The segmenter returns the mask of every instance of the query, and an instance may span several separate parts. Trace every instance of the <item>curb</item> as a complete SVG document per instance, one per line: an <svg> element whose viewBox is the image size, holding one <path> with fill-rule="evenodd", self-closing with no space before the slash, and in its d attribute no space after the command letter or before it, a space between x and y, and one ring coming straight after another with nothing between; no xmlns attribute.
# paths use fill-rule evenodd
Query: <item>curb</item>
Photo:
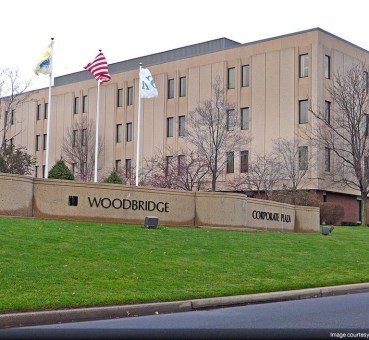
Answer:
<svg viewBox="0 0 369 340"><path fill-rule="evenodd" d="M149 315L173 313L240 305L303 299L328 296L364 292L369 291L369 283L359 283L346 285L304 289L278 292L252 294L235 296L211 298L197 299L185 301L140 304L102 307L67 309L41 311L5 314L0 314L0 329L5 328L20 327L51 324L85 321L108 319Z"/></svg>

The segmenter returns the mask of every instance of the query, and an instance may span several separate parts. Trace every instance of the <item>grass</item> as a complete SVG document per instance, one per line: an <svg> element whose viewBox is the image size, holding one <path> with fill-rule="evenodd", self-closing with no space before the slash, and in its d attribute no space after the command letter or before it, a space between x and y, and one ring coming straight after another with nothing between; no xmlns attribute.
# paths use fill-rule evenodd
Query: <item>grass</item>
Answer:
<svg viewBox="0 0 369 340"><path fill-rule="evenodd" d="M353 227L336 227L331 235L269 232L247 232L161 226L157 229L147 229L142 226L116 224L26 219L0 218L0 313L34 310L178 300L255 293L364 282L369 282L369 228Z"/></svg>

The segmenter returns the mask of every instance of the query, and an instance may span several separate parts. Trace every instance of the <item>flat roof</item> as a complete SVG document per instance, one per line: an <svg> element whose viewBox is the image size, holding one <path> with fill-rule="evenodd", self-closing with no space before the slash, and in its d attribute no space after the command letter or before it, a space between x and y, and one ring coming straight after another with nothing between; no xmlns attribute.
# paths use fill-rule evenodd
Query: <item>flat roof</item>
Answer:
<svg viewBox="0 0 369 340"><path fill-rule="evenodd" d="M315 31L319 31L334 38L342 41L364 51L369 53L368 51L352 43L320 28L316 27L311 29L268 38L242 44L233 40L224 37L217 39L200 43L182 47L166 51L153 54L115 63L109 64L109 74L115 74L129 71L140 68L139 67L140 62L146 67L192 57L203 55L228 49L233 48L250 45L258 43L287 37L300 34L303 34ZM87 80L94 79L93 75L89 71L84 70L78 72L56 77L54 79L54 86L60 86Z"/></svg>

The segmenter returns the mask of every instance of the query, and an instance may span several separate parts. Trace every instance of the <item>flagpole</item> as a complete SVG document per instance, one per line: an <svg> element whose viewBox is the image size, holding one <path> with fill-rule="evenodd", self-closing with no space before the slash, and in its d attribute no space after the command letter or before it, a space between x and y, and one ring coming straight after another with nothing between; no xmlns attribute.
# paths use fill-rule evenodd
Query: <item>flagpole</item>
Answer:
<svg viewBox="0 0 369 340"><path fill-rule="evenodd" d="M46 180L48 178L49 160L49 148L50 136L51 116L51 93L52 81L53 61L53 48L54 38L51 38L51 46L50 50L51 56L51 71L49 75L48 106L47 116L48 118L47 127L46 148L46 152L45 171L45 176Z"/></svg>
<svg viewBox="0 0 369 340"><path fill-rule="evenodd" d="M95 146L95 161L94 178L94 182L97 182L97 178L98 160L98 145L99 127L99 113L100 91L100 79L98 79L97 101L96 122L96 127Z"/></svg>
<svg viewBox="0 0 369 340"><path fill-rule="evenodd" d="M140 158L140 139L141 119L141 96L140 85L141 87L140 80L140 75L142 67L142 63L139 63L139 73L138 100L138 116L137 123L138 127L137 128L137 132L136 161L136 186L140 185L139 184L139 178Z"/></svg>

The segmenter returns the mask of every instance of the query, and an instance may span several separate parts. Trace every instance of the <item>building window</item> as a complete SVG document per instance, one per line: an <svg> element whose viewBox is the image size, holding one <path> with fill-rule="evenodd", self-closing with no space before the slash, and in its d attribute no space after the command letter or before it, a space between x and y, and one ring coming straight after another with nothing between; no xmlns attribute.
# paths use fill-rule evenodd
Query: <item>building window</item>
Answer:
<svg viewBox="0 0 369 340"><path fill-rule="evenodd" d="M168 79L168 99L170 99L174 98L174 79Z"/></svg>
<svg viewBox="0 0 369 340"><path fill-rule="evenodd" d="M78 138L78 130L73 130L73 136L72 145L73 147L77 146Z"/></svg>
<svg viewBox="0 0 369 340"><path fill-rule="evenodd" d="M181 136L185 136L185 116L179 116L178 119L178 135Z"/></svg>
<svg viewBox="0 0 369 340"><path fill-rule="evenodd" d="M116 127L116 141L117 143L121 143L122 141L122 124L117 124Z"/></svg>
<svg viewBox="0 0 369 340"><path fill-rule="evenodd" d="M172 162L173 158L173 156L166 156L166 161L165 172L165 176L167 177L169 173L170 166Z"/></svg>
<svg viewBox="0 0 369 340"><path fill-rule="evenodd" d="M173 137L173 119L174 121L173 117L169 117L168 119L167 117L167 137Z"/></svg>
<svg viewBox="0 0 369 340"><path fill-rule="evenodd" d="M48 119L48 103L45 103L44 106L44 119Z"/></svg>
<svg viewBox="0 0 369 340"><path fill-rule="evenodd" d="M226 172L229 173L234 173L234 152L227 152L226 155L227 159L226 168Z"/></svg>
<svg viewBox="0 0 369 340"><path fill-rule="evenodd" d="M43 150L46 150L47 148L47 134L43 134Z"/></svg>
<svg viewBox="0 0 369 340"><path fill-rule="evenodd" d="M180 97L185 97L186 95L186 77L180 77L180 82L179 86L180 84L179 93Z"/></svg>
<svg viewBox="0 0 369 340"><path fill-rule="evenodd" d="M133 105L133 87L128 87L127 92L127 104L128 106Z"/></svg>
<svg viewBox="0 0 369 340"><path fill-rule="evenodd" d="M117 92L117 107L122 107L123 105L123 89L118 89Z"/></svg>
<svg viewBox="0 0 369 340"><path fill-rule="evenodd" d="M308 77L309 65L309 58L308 54L304 54L299 56L299 78Z"/></svg>
<svg viewBox="0 0 369 340"><path fill-rule="evenodd" d="M227 110L227 131L232 131L234 130L235 118L235 110Z"/></svg>
<svg viewBox="0 0 369 340"><path fill-rule="evenodd" d="M307 170L308 168L308 147L306 146L300 146L302 147L298 147L298 154L299 170Z"/></svg>
<svg viewBox="0 0 369 340"><path fill-rule="evenodd" d="M248 87L249 85L249 65L243 65L242 68L242 75L241 86L244 87Z"/></svg>
<svg viewBox="0 0 369 340"><path fill-rule="evenodd" d="M248 130L249 128L249 108L241 108L241 130Z"/></svg>
<svg viewBox="0 0 369 340"><path fill-rule="evenodd" d="M324 118L325 122L329 124L330 124L330 114L331 102L327 101L325 101Z"/></svg>
<svg viewBox="0 0 369 340"><path fill-rule="evenodd" d="M8 141L10 142L10 147L13 148L14 146L14 138L12 138Z"/></svg>
<svg viewBox="0 0 369 340"><path fill-rule="evenodd" d="M303 124L308 123L308 101L306 100L302 100L300 101L299 102L299 124Z"/></svg>
<svg viewBox="0 0 369 340"><path fill-rule="evenodd" d="M367 71L364 71L364 77L365 83L366 93L368 93L369 89L369 75Z"/></svg>
<svg viewBox="0 0 369 340"><path fill-rule="evenodd" d="M78 114L79 112L79 97L75 97L74 100L74 114Z"/></svg>
<svg viewBox="0 0 369 340"><path fill-rule="evenodd" d="M330 162L330 150L329 148L325 148L324 163L324 169L326 172L330 172L330 167L331 169Z"/></svg>
<svg viewBox="0 0 369 340"><path fill-rule="evenodd" d="M82 177L86 177L87 175L87 162L82 162L81 165L81 173Z"/></svg>
<svg viewBox="0 0 369 340"><path fill-rule="evenodd" d="M76 176L77 168L77 163L72 163L72 170L73 176Z"/></svg>
<svg viewBox="0 0 369 340"><path fill-rule="evenodd" d="M88 145L87 144L87 129L82 129L81 141L81 145L84 146Z"/></svg>
<svg viewBox="0 0 369 340"><path fill-rule="evenodd" d="M35 177L38 178L39 174L38 175L39 171L39 166L35 166Z"/></svg>
<svg viewBox="0 0 369 340"><path fill-rule="evenodd" d="M324 74L326 79L330 79L330 56L326 55L325 54L324 61Z"/></svg>
<svg viewBox="0 0 369 340"><path fill-rule="evenodd" d="M88 109L88 96L86 95L83 96L82 107L82 111L83 113L87 113Z"/></svg>
<svg viewBox="0 0 369 340"><path fill-rule="evenodd" d="M126 178L131 178L131 159L126 159L125 162L125 172Z"/></svg>
<svg viewBox="0 0 369 340"><path fill-rule="evenodd" d="M39 151L40 149L40 135L36 135L36 146L35 144L36 151Z"/></svg>
<svg viewBox="0 0 369 340"><path fill-rule="evenodd" d="M41 104L38 104L37 107L36 120L40 120L41 118Z"/></svg>
<svg viewBox="0 0 369 340"><path fill-rule="evenodd" d="M178 175L182 175L186 172L184 171L185 169L185 155L178 155Z"/></svg>
<svg viewBox="0 0 369 340"><path fill-rule="evenodd" d="M121 160L116 160L115 163L115 169L118 173L121 169Z"/></svg>
<svg viewBox="0 0 369 340"><path fill-rule="evenodd" d="M127 123L126 126L126 141L128 142L132 141L133 137L133 131L132 127L133 127L132 123Z"/></svg>
<svg viewBox="0 0 369 340"><path fill-rule="evenodd" d="M228 77L227 88L230 89L234 89L235 87L235 69L234 67L232 68L228 68Z"/></svg>
<svg viewBox="0 0 369 340"><path fill-rule="evenodd" d="M241 151L240 156L240 161L241 159L240 166L240 171L241 173L245 173L248 172L249 154L249 152L247 151Z"/></svg>
<svg viewBox="0 0 369 340"><path fill-rule="evenodd" d="M42 178L45 178L46 168L46 167L44 164L42 167Z"/></svg>

